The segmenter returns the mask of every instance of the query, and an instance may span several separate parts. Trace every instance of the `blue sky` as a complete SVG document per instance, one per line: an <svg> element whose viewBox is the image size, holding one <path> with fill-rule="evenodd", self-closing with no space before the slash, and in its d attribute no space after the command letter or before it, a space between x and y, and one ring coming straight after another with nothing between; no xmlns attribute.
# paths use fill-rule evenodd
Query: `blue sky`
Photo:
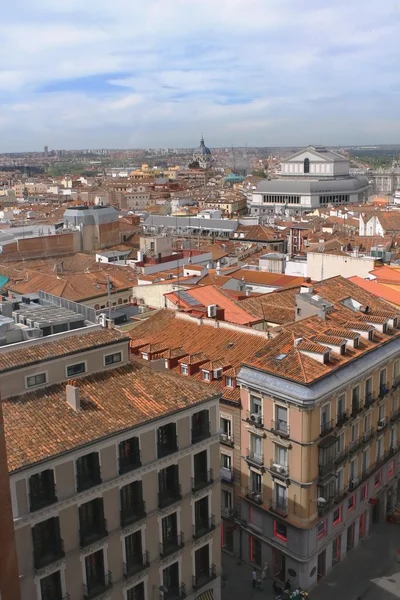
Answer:
<svg viewBox="0 0 400 600"><path fill-rule="evenodd" d="M0 151L41 150L45 144L51 148L126 147L191 147L197 144L202 131L209 146L250 145L272 145L400 143L400 81L398 32L400 23L400 3L396 0L330 0L147 0L139 3L127 0L16 0L3 6L0 42Z"/></svg>

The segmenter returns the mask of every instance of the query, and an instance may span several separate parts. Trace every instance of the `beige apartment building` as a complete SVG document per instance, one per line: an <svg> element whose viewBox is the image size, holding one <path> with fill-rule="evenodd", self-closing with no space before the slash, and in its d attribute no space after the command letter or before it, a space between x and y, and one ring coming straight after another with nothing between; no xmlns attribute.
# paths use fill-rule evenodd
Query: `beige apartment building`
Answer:
<svg viewBox="0 0 400 600"><path fill-rule="evenodd" d="M0 382L7 389L2 404L10 486L22 600L137 600L220 599L220 531L219 434L218 395L201 383L179 380L172 374L159 374L129 362L128 338L115 331L99 330L72 333L59 340L39 340L17 349L1 349L8 370L2 372Z"/></svg>
<svg viewBox="0 0 400 600"><path fill-rule="evenodd" d="M399 427L400 423L400 335L398 310L340 277L317 284L316 289L306 285L294 292L296 323L276 330L276 337L243 366L238 376L242 401L242 469L241 484L242 554L244 559L260 568L268 561L272 576L284 582L288 577L294 585L310 588L348 555L400 499Z"/></svg>

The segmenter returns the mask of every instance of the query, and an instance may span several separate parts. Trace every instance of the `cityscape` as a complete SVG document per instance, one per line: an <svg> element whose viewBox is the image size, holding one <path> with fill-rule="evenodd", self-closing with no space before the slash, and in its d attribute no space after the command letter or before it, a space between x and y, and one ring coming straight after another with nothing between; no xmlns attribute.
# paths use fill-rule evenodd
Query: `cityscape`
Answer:
<svg viewBox="0 0 400 600"><path fill-rule="evenodd" d="M4 8L3 56L0 60L0 574L0 600L370 600L400 600L400 154L398 48L396 41L400 8L358 0L323 6L313 0L238 0L216 3L149 0L143 7L122 0L80 4L71 0L39 0L36 7L23 0L19 16L11 5Z"/></svg>

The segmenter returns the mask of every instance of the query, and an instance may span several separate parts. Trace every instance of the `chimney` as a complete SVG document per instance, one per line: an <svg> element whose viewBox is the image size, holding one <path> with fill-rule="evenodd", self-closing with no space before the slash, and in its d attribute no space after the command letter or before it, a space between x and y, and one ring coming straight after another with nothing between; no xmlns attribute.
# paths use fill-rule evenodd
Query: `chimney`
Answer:
<svg viewBox="0 0 400 600"><path fill-rule="evenodd" d="M297 337L294 341L294 347L297 347L303 340L303 338L299 337L298 339Z"/></svg>
<svg viewBox="0 0 400 600"><path fill-rule="evenodd" d="M76 381L69 380L66 386L66 393L67 403L74 411L78 412L81 408L80 397L80 391Z"/></svg>

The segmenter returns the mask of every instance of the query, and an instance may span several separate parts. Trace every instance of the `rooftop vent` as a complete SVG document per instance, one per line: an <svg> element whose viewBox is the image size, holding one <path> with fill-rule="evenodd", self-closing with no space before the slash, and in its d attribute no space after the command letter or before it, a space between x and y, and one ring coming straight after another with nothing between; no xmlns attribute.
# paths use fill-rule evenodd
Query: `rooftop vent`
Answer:
<svg viewBox="0 0 400 600"><path fill-rule="evenodd" d="M297 347L303 340L303 338L299 337L298 339L297 337L294 341L294 347Z"/></svg>

